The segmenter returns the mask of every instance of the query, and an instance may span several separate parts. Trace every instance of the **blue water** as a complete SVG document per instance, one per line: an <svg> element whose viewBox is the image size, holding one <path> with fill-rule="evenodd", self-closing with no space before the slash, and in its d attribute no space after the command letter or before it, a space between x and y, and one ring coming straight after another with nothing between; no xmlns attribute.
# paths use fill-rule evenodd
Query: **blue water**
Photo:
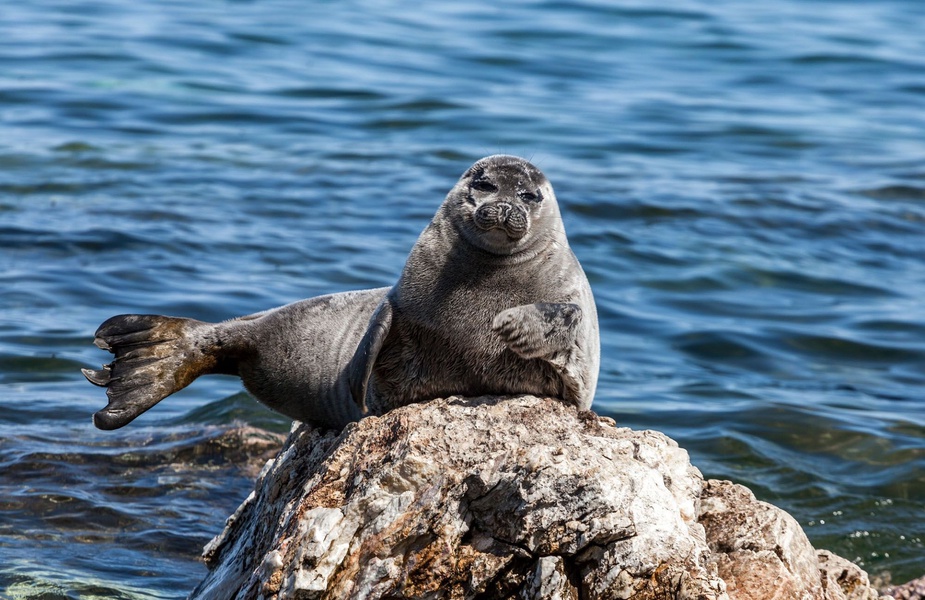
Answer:
<svg viewBox="0 0 925 600"><path fill-rule="evenodd" d="M412 244L456 179L476 158L499 151L526 156L544 170L557 190L571 242L595 289L602 329L604 358L595 409L630 427L660 429L679 441L705 475L739 481L794 514L814 542L900 582L925 573L925 37L925 5L919 0L777 0L765 3L687 0L672 3L517 1L500 8L456 0L411 6L378 2L39 0L0 7L0 598L183 598L206 572L197 555L252 486L256 451L238 451L233 434L242 423L279 432L289 424L248 400L234 378L203 379L118 432L97 432L88 417L106 401L78 372L108 358L90 344L97 324L114 313L149 312L218 320L329 292L392 284Z"/></svg>

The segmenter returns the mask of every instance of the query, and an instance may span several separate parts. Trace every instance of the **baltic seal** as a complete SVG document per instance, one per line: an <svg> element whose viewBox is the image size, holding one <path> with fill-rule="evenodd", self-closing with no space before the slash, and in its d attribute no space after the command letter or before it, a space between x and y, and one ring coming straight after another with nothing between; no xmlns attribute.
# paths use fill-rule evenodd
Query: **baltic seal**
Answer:
<svg viewBox="0 0 925 600"><path fill-rule="evenodd" d="M119 315L104 322L96 332L95 345L114 353L115 359L100 370L82 369L89 382L106 387L109 404L94 415L94 424L103 429L119 428L201 375L213 373L238 375L254 398L289 418L336 429L367 414L382 414L396 407L447 395L528 394L558 397L585 410L591 406L598 378L600 347L596 308L588 280L569 246L553 188L540 170L519 157L497 155L478 160L457 182L412 249L397 283L391 287L340 293L308 299L265 312L217 323L154 315Z"/></svg>

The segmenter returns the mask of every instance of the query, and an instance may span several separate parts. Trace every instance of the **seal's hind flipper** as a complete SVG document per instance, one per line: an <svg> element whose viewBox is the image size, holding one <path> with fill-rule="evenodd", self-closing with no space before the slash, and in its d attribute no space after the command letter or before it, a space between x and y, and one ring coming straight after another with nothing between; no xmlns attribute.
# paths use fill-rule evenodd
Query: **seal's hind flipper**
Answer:
<svg viewBox="0 0 925 600"><path fill-rule="evenodd" d="M208 359L200 349L195 331L207 324L189 319L149 315L119 315L106 320L96 332L94 344L115 354L114 361L98 370L82 369L84 376L93 384L107 388L108 406L93 415L95 427L108 430L122 427L169 395L181 389L215 366L215 361Z"/></svg>

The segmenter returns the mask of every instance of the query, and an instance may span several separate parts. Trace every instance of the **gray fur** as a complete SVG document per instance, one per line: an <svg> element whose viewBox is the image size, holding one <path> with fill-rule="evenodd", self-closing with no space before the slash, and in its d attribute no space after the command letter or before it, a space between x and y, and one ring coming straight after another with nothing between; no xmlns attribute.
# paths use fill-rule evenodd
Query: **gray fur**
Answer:
<svg viewBox="0 0 925 600"><path fill-rule="evenodd" d="M291 418L325 427L338 428L361 417L360 411L352 400L345 369L365 331L367 320L390 288L379 288L316 297L264 312L219 323L205 323L190 319L149 315L124 315L113 317L102 324L96 334L96 345L115 354L115 361L99 370L82 369L84 375L94 384L107 387L108 406L94 415L94 424L101 429L114 429L124 426L165 397L183 388L200 375L209 374L238 375L250 393L262 403Z"/></svg>
<svg viewBox="0 0 925 600"><path fill-rule="evenodd" d="M367 414L381 414L396 407L441 396L527 393L557 396L582 408L590 407L596 385L599 360L599 340L596 310L586 276L569 248L552 188L539 169L517 157L493 156L480 160L462 176L415 245L396 286L313 298L254 315L217 323L150 315L124 315L111 318L98 328L95 343L116 355L113 362L99 370L82 370L90 382L107 388L108 406L94 415L94 424L103 429L119 428L199 376L211 373L239 375L250 393L267 406L294 419L328 427L340 427Z"/></svg>
<svg viewBox="0 0 925 600"><path fill-rule="evenodd" d="M399 280L382 302L348 370L354 398L371 413L380 414L401 405L453 394L469 395L527 393L558 396L586 410L593 400L599 366L599 338L596 309L587 279L568 244L553 190L543 174L527 161L512 156L492 156L479 161L459 180L413 248Z"/></svg>

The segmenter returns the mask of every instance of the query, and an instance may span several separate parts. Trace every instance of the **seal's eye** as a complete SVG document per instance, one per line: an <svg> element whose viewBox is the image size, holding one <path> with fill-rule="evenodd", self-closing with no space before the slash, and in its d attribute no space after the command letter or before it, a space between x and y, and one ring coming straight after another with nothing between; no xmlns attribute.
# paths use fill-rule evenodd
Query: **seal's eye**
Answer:
<svg viewBox="0 0 925 600"><path fill-rule="evenodd" d="M471 187L474 189L482 192L493 193L498 191L497 187L489 181L484 179L479 179L471 182Z"/></svg>
<svg viewBox="0 0 925 600"><path fill-rule="evenodd" d="M534 192L522 191L518 193L518 197L523 201L528 203L539 202L543 201L543 196L541 191L538 188L534 194Z"/></svg>

